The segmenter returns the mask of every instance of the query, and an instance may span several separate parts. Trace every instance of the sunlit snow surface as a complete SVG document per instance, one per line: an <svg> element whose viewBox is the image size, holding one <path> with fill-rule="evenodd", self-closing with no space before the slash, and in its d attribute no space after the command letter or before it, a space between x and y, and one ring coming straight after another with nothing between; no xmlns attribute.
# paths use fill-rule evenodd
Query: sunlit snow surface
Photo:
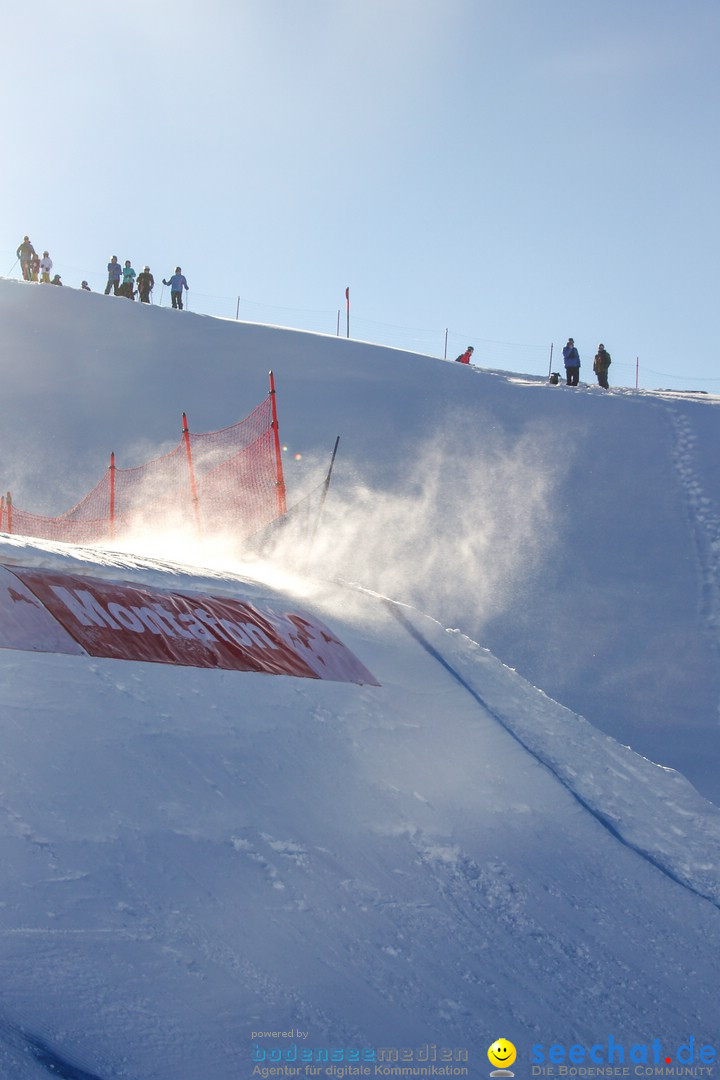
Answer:
<svg viewBox="0 0 720 1080"><path fill-rule="evenodd" d="M684 753L709 793L717 754L715 640L717 542L711 470L718 456L715 400L566 389L350 343L139 308L117 300L0 282L6 421L0 463L19 503L49 513L64 509L94 481L102 446L126 453L175 436L161 418L180 403L206 430L234 420L261 398L269 365L278 379L282 439L305 459L287 479L298 495L323 475L335 433L344 451L316 547L259 560L223 539L210 547L185 538L143 538L138 550L108 552L5 537L0 562L250 601L290 600L324 620L378 680L379 687L0 649L0 936L0 1076L220 1080L252 1075L254 1049L288 1048L291 1041L252 1034L301 1030L309 1048L445 1047L467 1052L468 1076L486 1076L488 1045L501 1035L517 1046L516 1076L529 1076L532 1044L661 1041L673 1056L680 1042L717 1043L716 975L720 929L720 812L679 773ZM511 668L560 698L598 700L598 716L568 711ZM641 756L621 744L631 724L659 749ZM453 453L456 429L436 425L456 407L461 443ZM51 464L63 473L62 491L46 477Z"/></svg>

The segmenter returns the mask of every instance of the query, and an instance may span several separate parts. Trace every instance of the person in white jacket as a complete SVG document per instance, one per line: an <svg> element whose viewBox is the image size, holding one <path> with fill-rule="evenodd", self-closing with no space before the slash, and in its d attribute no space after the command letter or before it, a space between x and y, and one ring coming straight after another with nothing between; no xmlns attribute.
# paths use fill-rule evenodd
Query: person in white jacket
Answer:
<svg viewBox="0 0 720 1080"><path fill-rule="evenodd" d="M41 282L47 283L51 283L50 274L53 264L51 259L50 259L48 251L44 251L43 257L40 262Z"/></svg>

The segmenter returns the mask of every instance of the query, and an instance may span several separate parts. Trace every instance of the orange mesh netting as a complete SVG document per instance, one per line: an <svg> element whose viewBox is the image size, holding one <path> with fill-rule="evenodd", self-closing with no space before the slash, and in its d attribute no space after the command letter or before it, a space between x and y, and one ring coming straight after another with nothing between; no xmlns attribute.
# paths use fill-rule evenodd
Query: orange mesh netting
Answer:
<svg viewBox="0 0 720 1080"><path fill-rule="evenodd" d="M206 533L229 529L239 537L249 536L278 518L285 511L282 473L272 393L250 415L235 424L215 432L196 434L189 432L184 414L183 438L174 450L135 468L121 469L113 461L100 482L76 506L56 517L45 517L16 507L9 494L0 501L0 531L73 543L102 543L134 528L175 528L189 526Z"/></svg>

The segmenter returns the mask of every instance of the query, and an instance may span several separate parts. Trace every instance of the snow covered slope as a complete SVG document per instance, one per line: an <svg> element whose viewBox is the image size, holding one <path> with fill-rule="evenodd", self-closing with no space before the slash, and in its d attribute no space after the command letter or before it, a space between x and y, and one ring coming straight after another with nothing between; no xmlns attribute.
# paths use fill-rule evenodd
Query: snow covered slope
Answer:
<svg viewBox="0 0 720 1080"><path fill-rule="evenodd" d="M545 691L652 759L682 770L704 794L720 802L720 668L717 662L720 619L720 507L715 492L720 460L718 397L602 390L591 385L572 390L530 377L492 372L352 341L151 308L70 289L40 289L23 282L0 280L0 367L3 401L0 484L23 507L49 513L67 509L103 474L113 449L122 468L178 445L183 409L194 431L212 430L238 420L266 396L268 369L276 375L290 499L303 493L324 473L336 435L342 435L324 543L313 554L320 576L341 576L415 604L447 624L461 627ZM186 557L164 539L159 550ZM580 376L593 380L585 357Z"/></svg>
<svg viewBox="0 0 720 1080"><path fill-rule="evenodd" d="M58 1057L102 1077L230 1079L251 1074L253 1054L290 1045L252 1032L303 1030L312 1048L443 1047L467 1051L471 1073L478 1073L495 1032L506 1031L527 1064L530 1043L598 1039L606 1032L637 1042L661 1032L670 1049L690 1031L705 1043L715 1032L716 949L720 944L720 814L681 778L635 755L540 693L468 639L407 608L354 589L301 583L302 599L378 677L379 687L7 650L0 651L3 690L2 899L4 1062L7 1076L43 1075L21 1031ZM0 561L151 585L218 593L256 602L291 594L238 577L206 575L156 561L8 540L0 546Z"/></svg>
<svg viewBox="0 0 720 1080"><path fill-rule="evenodd" d="M267 394L267 369L275 373L291 501L322 476L336 434L342 447L321 533L311 551L295 537L270 563L253 559L227 536L200 548L190 536L145 537L130 550L110 552L4 537L0 563L247 601L297 603L323 621L375 676L378 686L0 648L1 1075L203 1080L251 1076L258 1057L301 1043L315 1052L389 1049L451 1047L461 1075L483 1075L489 1044L502 1035L518 1046L517 1075L529 1075L532 1045L649 1044L656 1036L674 1063L681 1043L717 1043L716 976L720 926L720 812L667 764L680 768L704 793L717 794L717 525L712 478L718 455L716 401L676 395L577 390L351 342L134 306L122 300L0 281L0 362L5 390L0 482L24 508L55 513L74 503L105 469L110 450L130 466L177 442L182 409L196 431L231 424ZM652 746L643 758L600 731Z"/></svg>

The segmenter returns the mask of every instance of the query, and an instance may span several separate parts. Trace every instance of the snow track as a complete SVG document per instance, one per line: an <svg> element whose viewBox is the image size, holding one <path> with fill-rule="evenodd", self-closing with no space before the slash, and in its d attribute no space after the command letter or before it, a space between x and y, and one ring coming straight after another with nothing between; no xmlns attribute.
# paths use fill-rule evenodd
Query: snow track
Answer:
<svg viewBox="0 0 720 1080"><path fill-rule="evenodd" d="M697 436L687 413L670 406L668 412L674 436L672 459L677 476L683 491L695 546L700 590L701 615L712 636L717 650L720 656L720 508L708 495L701 480L697 460Z"/></svg>
<svg viewBox="0 0 720 1080"><path fill-rule="evenodd" d="M3 1080L19 1080L28 1076L39 1076L46 1074L65 1080L104 1080L97 1073L63 1055L47 1040L27 1029L23 1025L5 1019L0 1021L0 1067L4 1068Z"/></svg>
<svg viewBox="0 0 720 1080"><path fill-rule="evenodd" d="M540 724L522 729L515 721L492 706L472 683L472 675L466 677L413 623L400 605L388 600L387 607L415 641L470 694L481 708L558 780L574 799L616 839L673 881L720 910L720 880L716 868L720 867L720 810L703 800L680 775L652 764L597 732L580 717L567 713L568 719L588 741L588 749L608 758L601 766L608 782L601 791L571 764L577 757L564 755L552 735ZM636 793L642 797L641 783L646 779L640 772L647 772L654 785L648 790L649 798L658 804L652 808L655 827L641 836L635 816L622 813L615 780L635 782ZM694 858L687 842L688 817L699 827L705 844ZM593 755L585 753L592 778ZM665 781L658 793L654 787L659 778ZM672 842L673 836L678 837L678 844ZM637 769L641 763L649 769Z"/></svg>
<svg viewBox="0 0 720 1080"><path fill-rule="evenodd" d="M95 1073L89 1072L65 1059L49 1045L46 1041L39 1037L24 1033L23 1037L33 1058L49 1073L53 1076L60 1077L64 1080L103 1080Z"/></svg>

